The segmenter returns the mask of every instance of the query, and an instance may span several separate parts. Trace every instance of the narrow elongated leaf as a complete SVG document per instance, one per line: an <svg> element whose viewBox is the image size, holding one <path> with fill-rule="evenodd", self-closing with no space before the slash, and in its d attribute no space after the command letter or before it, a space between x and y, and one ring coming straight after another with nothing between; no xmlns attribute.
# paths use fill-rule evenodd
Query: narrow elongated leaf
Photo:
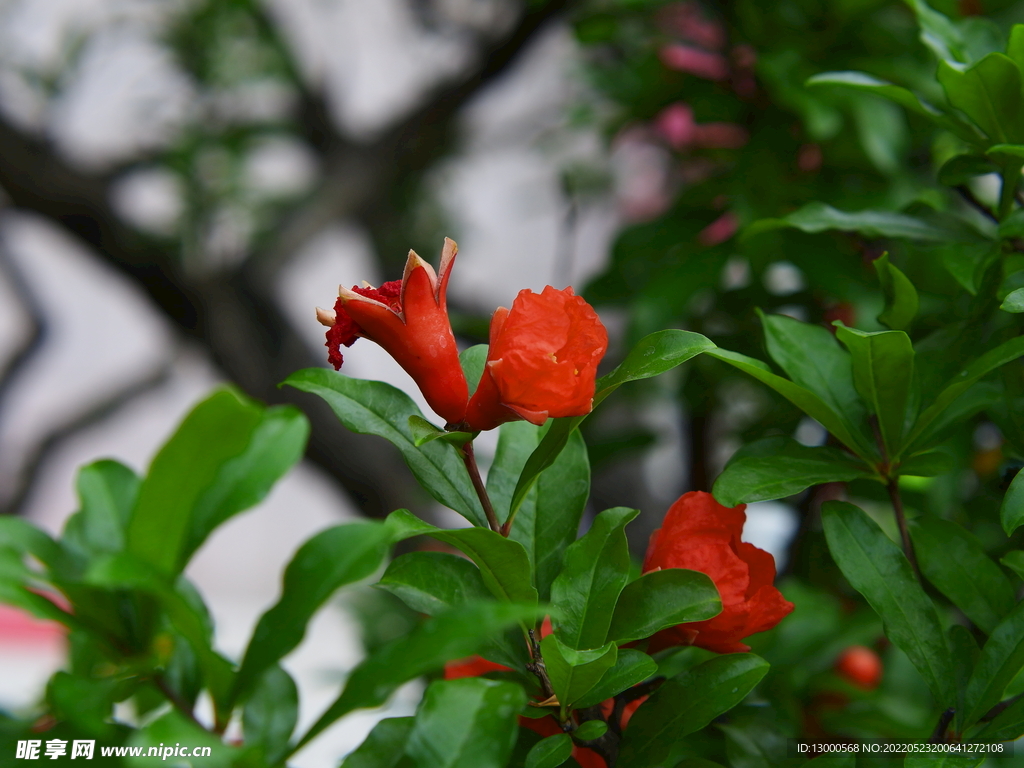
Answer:
<svg viewBox="0 0 1024 768"><path fill-rule="evenodd" d="M477 678L466 678L451 681L435 681L428 687L417 713L414 724L406 745L406 751L418 768L505 768L517 738L517 714L527 700L521 687L515 684Z"/></svg>
<svg viewBox="0 0 1024 768"><path fill-rule="evenodd" d="M424 418L414 415L409 417L408 422L414 445L418 447L435 440L441 440L460 447L474 438L471 432L450 432L439 429Z"/></svg>
<svg viewBox="0 0 1024 768"><path fill-rule="evenodd" d="M920 32L919 36L921 40L941 61L958 62L967 62L966 45L962 32L948 17L932 8L923 0L908 0L908 4L914 12Z"/></svg>
<svg viewBox="0 0 1024 768"><path fill-rule="evenodd" d="M746 446L735 454L714 483L713 492L718 502L729 507L744 503L785 498L816 484L874 477L875 473L861 461L838 449L824 446L805 446L788 437L776 436L757 441Z"/></svg>
<svg viewBox="0 0 1024 768"><path fill-rule="evenodd" d="M706 620L718 615L722 609L719 593L712 580L705 573L677 568L670 568L645 574L623 588L616 605L608 635L609 639L622 644L648 637L661 630L681 623Z"/></svg>
<svg viewBox="0 0 1024 768"><path fill-rule="evenodd" d="M576 707L582 709L596 705L641 682L654 675L658 668L657 664L649 655L633 649L620 648L614 666L609 669L593 688L576 702Z"/></svg>
<svg viewBox="0 0 1024 768"><path fill-rule="evenodd" d="M993 630L984 646L966 688L964 725L969 726L975 723L1000 701L1007 685L1024 666L1024 603L1019 603Z"/></svg>
<svg viewBox="0 0 1024 768"><path fill-rule="evenodd" d="M939 703L946 707L953 702L952 680L954 676L952 659L946 637L933 604L916 580L910 565L903 553L862 510L849 503L832 501L822 505L823 526L830 551L838 566L852 586L861 593L882 619L888 638L907 655L929 686Z"/></svg>
<svg viewBox="0 0 1024 768"><path fill-rule="evenodd" d="M9 549L19 554L31 554L48 567L52 569L60 567L65 558L62 547L45 532L21 518L3 514L0 518L0 548Z"/></svg>
<svg viewBox="0 0 1024 768"><path fill-rule="evenodd" d="M917 291L905 274L889 261L888 254L884 254L873 262L885 296L885 308L877 320L893 330L904 330L908 328L917 314L919 306Z"/></svg>
<svg viewBox="0 0 1024 768"><path fill-rule="evenodd" d="M283 383L319 396L325 400L342 423L353 432L375 435L386 439L398 449L418 481L436 500L458 512L475 525L486 527L486 519L464 465L454 448L441 441L433 441L417 448L409 423L409 416L423 416L418 407L405 393L385 383L355 379L321 368L312 368L295 372Z"/></svg>
<svg viewBox="0 0 1024 768"><path fill-rule="evenodd" d="M903 430L913 379L914 351L909 338L903 331L888 331L869 333L846 327L840 324L837 328L837 338L845 344L852 354L854 385L870 410L877 416L882 437L889 457L896 455L901 447Z"/></svg>
<svg viewBox="0 0 1024 768"><path fill-rule="evenodd" d="M1024 105L1021 94L1021 72L1009 57L1000 53L991 53L972 66L964 70L952 66L944 61L939 63L937 77L942 86L951 105L961 110L984 132L994 144L1015 144L1024 142Z"/></svg>
<svg viewBox="0 0 1024 768"><path fill-rule="evenodd" d="M617 655L617 646L610 642L599 648L588 650L575 650L562 643L554 633L541 641L541 651L547 672L556 696L564 711L571 709L580 698L589 692L614 665Z"/></svg>
<svg viewBox="0 0 1024 768"><path fill-rule="evenodd" d="M986 374L1024 355L1024 335L1009 340L986 353L971 363L950 380L931 405L921 413L905 444L914 445L915 439L931 426L933 422L965 392Z"/></svg>
<svg viewBox="0 0 1024 768"><path fill-rule="evenodd" d="M617 368L597 381L594 400L594 408L624 383L649 378L666 372L691 359L702 352L715 348L715 344L701 334L680 330L670 329L653 333L641 339ZM552 420L553 424L527 462L519 479L510 504L514 511L522 501L539 474L553 463L566 444L570 435L587 416Z"/></svg>
<svg viewBox="0 0 1024 768"><path fill-rule="evenodd" d="M766 363L732 351L717 348L704 353L731 365L748 374L770 387L824 426L832 435L862 458L874 457L875 451L858 433L849 430L841 417L815 393L789 380L774 374Z"/></svg>
<svg viewBox="0 0 1024 768"><path fill-rule="evenodd" d="M510 534L511 538L521 543L530 557L540 598L546 600L550 591L550 586L561 565L564 551L575 539L590 488L590 469L585 442L577 431L569 436L565 447L550 466L537 477L535 484L521 500ZM526 422L513 422L502 425L495 459L488 473L487 488L500 520L507 519L516 485L527 461L548 429L559 422L551 421L549 426L538 428Z"/></svg>
<svg viewBox="0 0 1024 768"><path fill-rule="evenodd" d="M204 495L213 489L223 468L233 459L243 454L263 416L263 408L233 390L221 389L195 407L156 456L142 485L127 530L127 546L129 551L168 574L175 572L192 523L193 511Z"/></svg>
<svg viewBox="0 0 1024 768"><path fill-rule="evenodd" d="M390 563L377 586L397 596L415 611L429 615L435 615L444 610L487 598L490 594L482 578L478 567L464 558L452 554L436 552L413 552L402 555Z"/></svg>
<svg viewBox="0 0 1024 768"><path fill-rule="evenodd" d="M815 394L833 410L852 434L864 431L866 411L853 383L852 361L849 352L841 346L832 333L822 326L803 322L781 315L767 315L760 313L768 354L793 382ZM862 440L870 440L866 434L861 434Z"/></svg>
<svg viewBox="0 0 1024 768"><path fill-rule="evenodd" d="M1002 502L1000 514L1002 526L1008 537L1024 522L1024 472L1018 472L1011 482Z"/></svg>
<svg viewBox="0 0 1024 768"><path fill-rule="evenodd" d="M938 448L920 453L910 456L899 463L898 468L900 476L934 477L952 471L956 465L956 457L948 451L941 448Z"/></svg>
<svg viewBox="0 0 1024 768"><path fill-rule="evenodd" d="M1015 603L1013 589L1009 581L1000 569L985 553L981 546L971 534L955 523L931 516L923 516L912 522L911 531L917 557L922 573L973 622L987 634L1010 612Z"/></svg>
<svg viewBox="0 0 1024 768"><path fill-rule="evenodd" d="M1009 313L1020 313L1024 312L1024 288L1019 288L1008 293L1000 305L1000 309Z"/></svg>
<svg viewBox="0 0 1024 768"><path fill-rule="evenodd" d="M956 716L952 726L961 733L964 729L965 697L966 688L980 653L980 649L971 632L966 626L956 624L950 627L949 634L949 640L954 666L954 685L956 693Z"/></svg>
<svg viewBox="0 0 1024 768"><path fill-rule="evenodd" d="M954 187L969 183L978 176L985 175L998 172L998 167L990 160L984 156L973 154L961 154L953 157L944 163L937 173L939 183L948 186Z"/></svg>
<svg viewBox="0 0 1024 768"><path fill-rule="evenodd" d="M679 739L704 728L715 718L739 704L768 671L769 664L754 654L728 654L711 659L666 682L634 714L624 734L617 768L651 768L662 765Z"/></svg>
<svg viewBox="0 0 1024 768"><path fill-rule="evenodd" d="M806 85L831 85L865 91L892 101L917 114L933 119L939 118L942 112L920 99L917 95L906 89L862 72L850 71L840 71L838 72L826 72L813 76L806 81Z"/></svg>
<svg viewBox="0 0 1024 768"><path fill-rule="evenodd" d="M1018 550L1010 551L1000 559L1000 563L1013 571L1024 580L1024 551Z"/></svg>
<svg viewBox="0 0 1024 768"><path fill-rule="evenodd" d="M260 748L268 764L276 764L285 754L298 717L298 691L292 677L276 663L265 671L245 705L243 713L243 729L246 745L255 745Z"/></svg>
<svg viewBox="0 0 1024 768"><path fill-rule="evenodd" d="M566 550L562 569L551 587L552 604L558 609L560 615L555 624L555 635L572 649L596 648L605 644L617 598L628 580L630 565L629 548L623 527L639 514L639 510L618 507L601 512L595 519L589 531Z"/></svg>
<svg viewBox="0 0 1024 768"><path fill-rule="evenodd" d="M399 717L395 718L385 718L377 723L360 746L345 758L341 768L397 768L405 753L405 746L414 724L415 717Z"/></svg>
<svg viewBox="0 0 1024 768"><path fill-rule="evenodd" d="M532 621L537 615L537 607L505 603L487 602L471 604L447 611L429 619L409 633L382 647L356 667L348 678L342 693L297 744L297 750L342 716L356 709L379 706L403 683L444 666L447 661L472 655L506 628L523 621Z"/></svg>
<svg viewBox="0 0 1024 768"><path fill-rule="evenodd" d="M81 510L71 517L66 524L63 537L67 543L92 555L108 554L123 550L125 543L125 532L138 495L141 481L132 469L113 460L102 460L83 467L79 472L75 483Z"/></svg>
<svg viewBox="0 0 1024 768"><path fill-rule="evenodd" d="M812 234L827 231L853 231L872 238L903 238L925 242L963 241L967 235L961 228L942 226L936 223L905 214L886 211L868 210L853 212L841 211L818 201L807 204L784 218L763 219L755 222L744 230L744 238L767 231L790 227ZM968 237L967 241L976 241L977 236Z"/></svg>
<svg viewBox="0 0 1024 768"><path fill-rule="evenodd" d="M573 749L572 738L567 734L562 733L547 737L536 743L527 754L524 764L524 768L556 768L564 763L571 757Z"/></svg>
<svg viewBox="0 0 1024 768"><path fill-rule="evenodd" d="M973 736L971 740L977 742L992 742L1015 741L1024 735L1024 699L1019 699L1001 712L980 731Z"/></svg>

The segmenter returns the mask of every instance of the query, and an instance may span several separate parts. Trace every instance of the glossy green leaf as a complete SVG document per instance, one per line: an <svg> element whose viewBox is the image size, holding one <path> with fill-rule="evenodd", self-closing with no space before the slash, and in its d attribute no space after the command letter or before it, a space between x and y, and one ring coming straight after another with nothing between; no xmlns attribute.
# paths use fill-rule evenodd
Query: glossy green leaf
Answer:
<svg viewBox="0 0 1024 768"><path fill-rule="evenodd" d="M961 31L948 17L930 7L925 0L908 0L908 4L914 12L920 29L920 39L936 56L940 61L961 62L966 62L967 58L964 50L965 42Z"/></svg>
<svg viewBox="0 0 1024 768"><path fill-rule="evenodd" d="M571 648L582 649L601 647L606 641L613 611L620 593L628 580L630 565L629 549L624 527L639 514L638 510L619 507L601 512L595 519L589 531L565 550L562 568L551 587L551 601L560 613L553 629L558 638Z"/></svg>
<svg viewBox="0 0 1024 768"><path fill-rule="evenodd" d="M959 525L927 514L912 521L911 530L916 554L922 573L973 622L987 634L1009 613L1015 603L1013 589L1009 581L1000 569L986 554L978 541L967 531Z"/></svg>
<svg viewBox="0 0 1024 768"><path fill-rule="evenodd" d="M938 448L912 455L901 461L898 467L898 472L902 476L933 477L948 473L956 468L956 457L948 451L941 448Z"/></svg>
<svg viewBox="0 0 1024 768"><path fill-rule="evenodd" d="M1015 741L1024 735L1024 699L1018 699L986 724L984 728L972 736L971 742L994 742Z"/></svg>
<svg viewBox="0 0 1024 768"><path fill-rule="evenodd" d="M734 455L714 483L713 492L719 503L729 507L742 503L779 499L795 494L811 486L826 482L843 482L861 478L871 478L876 475L867 465L839 449L825 446L805 446L788 437L774 436L750 443Z"/></svg>
<svg viewBox="0 0 1024 768"><path fill-rule="evenodd" d="M919 303L917 291L905 274L889 261L888 254L884 254L873 262L885 298L885 309L877 318L879 322L894 330L906 330L918 313Z"/></svg>
<svg viewBox="0 0 1024 768"><path fill-rule="evenodd" d="M1015 337L987 352L967 366L951 379L929 407L920 414L905 444L910 445L938 419L940 415L981 378L990 372L1024 355L1024 337Z"/></svg>
<svg viewBox="0 0 1024 768"><path fill-rule="evenodd" d="M303 746L342 716L357 709L379 706L400 686L407 681L442 668L447 661L472 655L506 628L524 621L532 621L537 615L536 606L491 602L470 604L449 610L429 619L406 635L402 636L382 647L358 665L349 676L340 695L297 744L296 748ZM516 713L525 703L525 699L516 709Z"/></svg>
<svg viewBox="0 0 1024 768"><path fill-rule="evenodd" d="M590 487L590 467L585 443L578 431L570 435L564 448L551 465L537 477L534 485L521 500L510 533L510 538L521 543L531 558L540 599L547 599L551 584L559 570L565 550L575 539ZM488 473L487 490L500 520L507 519L515 489L527 461L548 430L553 428L559 421L554 419L547 427L538 428L526 422L513 422L502 425L495 459Z"/></svg>
<svg viewBox="0 0 1024 768"><path fill-rule="evenodd" d="M653 377L672 369L716 345L699 333L672 329L655 332L645 337L638 342L619 366L596 382L594 408L624 383ZM587 416L552 420L553 424L527 462L519 479L511 503L511 508L515 510L522 501L539 474L553 463L568 441L570 435Z"/></svg>
<svg viewBox="0 0 1024 768"><path fill-rule="evenodd" d="M377 586L397 596L415 611L429 615L435 615L444 610L487 598L490 594L482 578L478 567L464 558L453 554L434 552L413 552L402 555L390 563Z"/></svg>
<svg viewBox="0 0 1024 768"><path fill-rule="evenodd" d="M853 231L871 238L903 238L925 242L944 242L950 240L959 241L968 236L961 228L943 225L910 215L886 211L866 210L855 212L845 212L815 200L783 218L762 219L753 223L744 230L744 238L776 229L792 227L811 234L827 231ZM970 236L969 241L978 238Z"/></svg>
<svg viewBox="0 0 1024 768"><path fill-rule="evenodd" d="M759 312L764 332L768 354L793 382L817 395L838 417L852 435L865 430L866 410L853 384L852 361L849 353L828 329L821 326L803 322L781 315L766 315ZM860 435L864 441L870 439L865 435Z"/></svg>
<svg viewBox="0 0 1024 768"><path fill-rule="evenodd" d="M582 709L596 705L645 680L655 674L658 668L657 664L649 655L633 649L620 648L614 666L608 670L593 688L576 702L576 707Z"/></svg>
<svg viewBox="0 0 1024 768"><path fill-rule="evenodd" d="M968 726L975 723L1000 701L1008 683L1024 668L1024 603L1019 603L992 631L982 650L966 688L964 724Z"/></svg>
<svg viewBox="0 0 1024 768"><path fill-rule="evenodd" d="M470 397L474 394L484 371L489 346L485 344L478 344L467 348L459 354L460 362L467 380Z"/></svg>
<svg viewBox="0 0 1024 768"><path fill-rule="evenodd" d="M341 768L398 768L400 762L405 755L405 746L414 724L415 717L384 718L376 724L359 747L345 758Z"/></svg>
<svg viewBox="0 0 1024 768"><path fill-rule="evenodd" d="M1024 104L1021 93L1021 72L1010 58L1000 53L991 53L969 68L962 70L944 61L939 63L937 77L945 92L950 104L965 113L995 144L1014 144L1024 142Z"/></svg>
<svg viewBox="0 0 1024 768"><path fill-rule="evenodd" d="M524 768L556 768L564 763L571 757L573 748L572 738L566 733L550 736L539 741L529 751L524 762Z"/></svg>
<svg viewBox="0 0 1024 768"><path fill-rule="evenodd" d="M1000 559L1000 563L1013 571L1024 580L1024 551L1018 550L1013 550L1005 555Z"/></svg>
<svg viewBox="0 0 1024 768"><path fill-rule="evenodd" d="M56 542L45 532L22 518L8 515L0 515L0 548L5 548L20 554L31 554L50 569L60 568L65 559L65 555L60 544Z"/></svg>
<svg viewBox="0 0 1024 768"><path fill-rule="evenodd" d="M125 757L123 764L132 768L146 768L155 764L154 758L147 755L149 748L159 744L173 745L182 744L192 748L205 747L210 749L209 755L201 758L203 765L212 768L231 768L238 756L239 750L223 742L219 736L209 732L177 710L173 709L134 731L126 743L128 746L141 748L136 757ZM94 759L99 757L99 745L96 746Z"/></svg>
<svg viewBox="0 0 1024 768"><path fill-rule="evenodd" d="M1000 305L1000 309L1009 313L1020 313L1024 312L1024 288L1020 288L1011 292L1005 297Z"/></svg>
<svg viewBox="0 0 1024 768"><path fill-rule="evenodd" d="M408 420L410 430L415 446L419 447L435 440L441 440L457 446L461 446L473 439L472 433L464 432L450 432L442 430L420 416L412 415Z"/></svg>
<svg viewBox="0 0 1024 768"><path fill-rule="evenodd" d="M297 722L298 710L298 690L290 675L276 663L267 669L256 684L244 707L242 722L246 746L258 746L269 765L275 764L286 754L290 738Z"/></svg>
<svg viewBox="0 0 1024 768"><path fill-rule="evenodd" d="M601 737L608 731L608 724L603 720L596 719L584 721L580 724L573 733L574 737L581 741L592 741Z"/></svg>
<svg viewBox="0 0 1024 768"><path fill-rule="evenodd" d="M367 521L336 526L316 534L299 548L284 572L282 593L277 603L262 615L253 632L236 680L236 695L243 693L258 680L264 671L300 644L310 619L336 590L342 586L368 577L380 566L392 541L391 533L381 522Z"/></svg>
<svg viewBox="0 0 1024 768"><path fill-rule="evenodd" d="M109 554L123 550L125 543L125 534L132 510L136 502L141 482L133 470L118 462L111 460L101 460L81 468L75 482L81 510L71 517L65 525L63 539L70 545L91 555Z"/></svg>
<svg viewBox="0 0 1024 768"><path fill-rule="evenodd" d="M769 667L767 662L754 654L728 654L713 658L664 683L634 714L624 734L617 768L654 768L667 758L678 740L705 727L715 718L739 704L765 675Z"/></svg>
<svg viewBox="0 0 1024 768"><path fill-rule="evenodd" d="M575 650L561 642L555 634L544 637L540 644L542 657L553 689L564 711L571 709L579 699L590 691L614 665L617 657L617 646L612 641L599 648L587 650Z"/></svg>
<svg viewBox="0 0 1024 768"><path fill-rule="evenodd" d="M841 442L862 457L871 457L875 451L860 434L851 431L837 413L816 394L808 389L773 373L766 363L732 351L717 348L704 353L723 361L754 377L774 390L820 423Z"/></svg>
<svg viewBox="0 0 1024 768"><path fill-rule="evenodd" d="M517 737L517 714L526 701L526 695L520 686L511 683L475 678L446 681L435 681L429 686L417 711L415 722L406 745L406 751L418 768L504 768L510 756Z"/></svg>
<svg viewBox="0 0 1024 768"><path fill-rule="evenodd" d="M913 112L933 120L941 117L941 112L931 105L921 100L917 95L906 89L862 72L848 71L819 73L806 81L806 86L825 85L839 86L868 92L894 102Z"/></svg>
<svg viewBox="0 0 1024 768"><path fill-rule="evenodd" d="M980 655L980 649L970 629L962 625L956 624L950 627L948 636L954 665L954 688L956 692L955 709L955 717L952 726L961 733L964 729L963 716L965 712L965 694L968 682Z"/></svg>
<svg viewBox="0 0 1024 768"><path fill-rule="evenodd" d="M487 527L486 519L462 460L451 446L435 441L416 447L409 423L409 416L423 416L409 395L385 383L355 379L321 368L313 368L295 372L284 383L319 396L325 400L342 423L353 432L375 435L386 439L398 449L418 481L436 500L458 512L475 525Z"/></svg>
<svg viewBox="0 0 1024 768"><path fill-rule="evenodd" d="M998 167L990 160L983 156L972 154L961 154L953 157L946 161L938 171L938 180L940 184L953 187L967 184L979 176L998 172Z"/></svg>
<svg viewBox="0 0 1024 768"><path fill-rule="evenodd" d="M721 599L714 583L705 573L679 568L669 568L648 573L629 583L621 592L613 615L608 635L609 639L622 644L649 637L660 630L685 622L700 621L712 618L722 611Z"/></svg>
<svg viewBox="0 0 1024 768"><path fill-rule="evenodd" d="M934 606L917 581L910 565L903 553L862 510L849 503L829 501L822 506L822 518L826 539L833 558L851 585L861 593L882 619L888 638L907 655L924 679L940 704L947 707L953 700L953 665L947 639Z"/></svg>
<svg viewBox="0 0 1024 768"><path fill-rule="evenodd" d="M888 331L869 333L849 328L839 324L837 328L837 338L844 343L851 352L855 387L871 412L877 416L882 437L889 457L897 455L902 443L902 435L913 378L914 351L909 338L903 331Z"/></svg>

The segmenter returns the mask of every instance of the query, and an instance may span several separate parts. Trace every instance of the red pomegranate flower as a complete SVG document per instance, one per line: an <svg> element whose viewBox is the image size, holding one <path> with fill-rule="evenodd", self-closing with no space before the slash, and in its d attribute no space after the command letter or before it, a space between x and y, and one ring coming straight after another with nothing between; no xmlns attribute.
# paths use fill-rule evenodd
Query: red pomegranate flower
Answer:
<svg viewBox="0 0 1024 768"><path fill-rule="evenodd" d="M414 252L410 251L402 280L385 283L378 289L354 287L350 290L339 286L339 295L333 312L317 308L317 319L329 328L326 335L330 361L338 371L343 363L340 345L349 346L360 336L371 339L389 352L416 382L431 408L450 423L460 423L465 415L468 398L468 388L458 355L458 351L447 313L446 291L451 269L457 253L457 245L446 237L438 274Z"/></svg>
<svg viewBox="0 0 1024 768"><path fill-rule="evenodd" d="M794 608L774 586L775 564L771 554L741 540L745 517L745 504L730 509L720 505L711 494L698 491L685 494L672 505L665 516L663 527L652 534L643 566L644 573L664 568L685 568L703 572L712 578L720 593L723 609L720 614L709 620L678 625L654 635L650 652L674 645L693 645L721 653L741 652L750 650L741 640L753 634L771 629Z"/></svg>
<svg viewBox="0 0 1024 768"><path fill-rule="evenodd" d="M490 330L490 344L485 369L477 389L469 404L466 416L469 428L475 431L492 429L505 422L521 419L540 425L548 418L583 415L590 412L595 391L596 369L607 348L607 332L593 308L581 297L576 296L570 286L560 291L548 285L539 295L527 289L520 291L511 309L499 308L493 315Z"/></svg>

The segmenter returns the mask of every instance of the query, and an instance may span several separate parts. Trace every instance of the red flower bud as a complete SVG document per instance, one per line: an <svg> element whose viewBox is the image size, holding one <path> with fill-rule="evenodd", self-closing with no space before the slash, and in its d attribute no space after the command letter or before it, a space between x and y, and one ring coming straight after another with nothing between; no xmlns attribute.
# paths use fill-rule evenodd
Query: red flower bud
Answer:
<svg viewBox="0 0 1024 768"><path fill-rule="evenodd" d="M492 429L505 422L521 419L540 425L549 417L565 417L588 414L592 408L597 367L607 348L607 333L593 308L581 297L575 296L571 287L559 291L548 285L539 295L527 289L520 291L510 310L500 307L493 315L490 330L490 345L484 373L467 410L466 419L471 430Z"/></svg>
<svg viewBox="0 0 1024 768"><path fill-rule="evenodd" d="M675 645L693 645L721 653L748 651L749 647L740 641L750 635L770 629L795 608L774 586L775 564L771 554L741 540L745 517L745 504L729 509L720 505L711 494L697 491L685 494L672 505L665 516L663 527L652 534L643 567L644 573L664 568L684 568L703 572L711 577L719 591L723 607L722 612L712 619L678 625L655 635L651 643L651 652Z"/></svg>
<svg viewBox="0 0 1024 768"><path fill-rule="evenodd" d="M458 351L447 313L446 288L457 251L456 243L446 237L438 276L430 265L410 250L402 281L385 282L379 289L339 287L339 296L333 313L317 308L318 321L330 327L326 335L330 361L337 371L343 363L339 345L350 346L360 335L370 339L389 352L416 382L431 408L450 423L459 423L464 419L468 398L468 388L458 355Z"/></svg>
<svg viewBox="0 0 1024 768"><path fill-rule="evenodd" d="M872 650L864 646L857 645L849 647L841 654L836 663L835 670L838 675L854 685L865 690L872 690L878 686L882 676L883 667L879 656Z"/></svg>

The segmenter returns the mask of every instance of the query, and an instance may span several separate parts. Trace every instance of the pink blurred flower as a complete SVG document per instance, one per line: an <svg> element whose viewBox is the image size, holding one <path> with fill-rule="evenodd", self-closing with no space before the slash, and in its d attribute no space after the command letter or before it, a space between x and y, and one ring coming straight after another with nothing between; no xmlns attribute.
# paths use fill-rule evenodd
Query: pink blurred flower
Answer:
<svg viewBox="0 0 1024 768"><path fill-rule="evenodd" d="M662 26L666 31L708 49L719 50L725 45L725 35L724 30L718 22L704 18L698 3L694 2L682 2L672 4L664 8L659 15Z"/></svg>
<svg viewBox="0 0 1024 768"><path fill-rule="evenodd" d="M698 146L705 148L736 149L744 146L749 138L747 131L741 126L731 123L715 122L695 126L694 133L694 143Z"/></svg>
<svg viewBox="0 0 1024 768"><path fill-rule="evenodd" d="M655 130L675 149L681 149L691 144L694 140L696 125L694 121L692 109L686 103L678 102L665 108L655 119Z"/></svg>
<svg viewBox="0 0 1024 768"><path fill-rule="evenodd" d="M659 53L659 57L664 65L671 69L684 72L710 80L723 80L728 77L729 69L727 60L724 56L681 44L673 43L662 48Z"/></svg>
<svg viewBox="0 0 1024 768"><path fill-rule="evenodd" d="M710 224L698 234L698 242L706 246L711 246L719 244L731 238L737 231L739 224L739 219L733 212L728 211Z"/></svg>

